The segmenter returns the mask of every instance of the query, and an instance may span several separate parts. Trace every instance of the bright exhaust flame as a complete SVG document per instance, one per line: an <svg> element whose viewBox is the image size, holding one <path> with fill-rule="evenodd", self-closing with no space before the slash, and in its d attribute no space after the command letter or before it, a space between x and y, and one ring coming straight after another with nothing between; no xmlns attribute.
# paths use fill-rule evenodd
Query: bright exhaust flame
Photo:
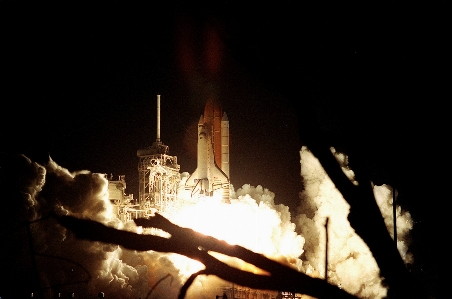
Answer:
<svg viewBox="0 0 452 299"><path fill-rule="evenodd" d="M184 204L184 200L180 200L179 204L165 214L172 222L180 226L190 228L205 235L209 235L233 245L239 245L273 259L286 258L286 264L290 259L291 265L300 270L301 260L296 260L303 253L304 237L295 233L295 225L285 221L281 218L281 214L289 210L278 211L273 204L272 194L260 187L254 188L246 184L240 191L244 189L248 191L255 189L263 194L267 193L259 203L247 194L240 196L229 204L207 197L194 204L192 203ZM181 269L182 274L187 277L191 274L202 269L202 264L187 258L178 257L173 260L177 268ZM240 263L233 264L243 270L262 273L262 271L244 262ZM285 218L290 220L290 215L286 214Z"/></svg>
<svg viewBox="0 0 452 299"><path fill-rule="evenodd" d="M271 274L266 271L259 268L242 260L237 258L228 256L217 252L211 251L208 253L217 259L231 266L239 269L245 271L250 272L257 275L265 275L269 276Z"/></svg>

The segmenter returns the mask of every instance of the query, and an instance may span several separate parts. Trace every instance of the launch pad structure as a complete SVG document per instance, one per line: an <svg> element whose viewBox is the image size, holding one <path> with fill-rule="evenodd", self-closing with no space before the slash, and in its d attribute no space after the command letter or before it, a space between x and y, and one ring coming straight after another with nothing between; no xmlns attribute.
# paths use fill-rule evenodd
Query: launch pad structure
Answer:
<svg viewBox="0 0 452 299"><path fill-rule="evenodd" d="M157 138L150 147L137 150L138 162L138 197L137 201L126 200L124 193L115 197L122 199L112 202L118 212L122 212L127 215L117 215L126 220L144 217L153 216L155 212L165 212L176 203L179 188L184 188L194 198L209 197L216 198L226 203L230 203L231 186L229 176L229 121L226 114L222 111L220 103L213 98L209 98L204 109L204 113L200 118L198 124L197 159L197 169L186 179L184 187L181 184L180 166L177 162L177 156L169 155L169 147L161 142L160 135L160 95L157 95ZM112 182L110 191L118 193ZM125 185L125 180L120 183Z"/></svg>
<svg viewBox="0 0 452 299"><path fill-rule="evenodd" d="M211 98L206 103L204 112L198 123L197 169L187 178L184 188L190 191L191 197L202 197L207 196L220 198L223 202L230 203L229 156L229 122L226 114L222 110L218 101ZM152 215L155 211L164 212L177 198L178 187L181 181L180 172L180 167L177 163L177 157L169 155L169 148L160 141L160 95L157 95L157 138L151 147L137 150L137 155L139 159L138 167L139 177L139 189L138 202L139 208L135 213L144 216Z"/></svg>
<svg viewBox="0 0 452 299"><path fill-rule="evenodd" d="M169 204L177 199L177 191L180 180L180 165L177 164L177 157L169 155L169 147L161 142L160 137L160 95L157 95L157 136L156 140L151 147L144 149L140 149L136 152L139 159L138 167L139 179L139 191L138 200L139 210L136 214L142 214L139 216L147 216L156 211L165 211Z"/></svg>
<svg viewBox="0 0 452 299"><path fill-rule="evenodd" d="M198 140L197 169L186 179L184 187L181 184L180 166L177 162L177 157L169 155L169 147L160 141L160 95L157 95L157 137L154 143L150 147L137 150L138 162L138 199L134 200L125 196L124 189L116 190L116 186L125 185L125 181L123 177L118 181L109 181L109 191L114 198L110 198L118 218L127 222L132 219L152 216L157 212L165 212L176 203L179 188L183 188L188 191L192 198L215 197L226 203L230 203L231 184L229 178L229 121L227 115L222 111L220 103L216 100L211 98L207 101L204 111L198 123Z"/></svg>
<svg viewBox="0 0 452 299"><path fill-rule="evenodd" d="M133 199L133 195L125 195L126 182L124 176L119 176L118 180L105 176L109 182L109 198L113 206L115 215L123 222L127 222L137 218L145 218L153 216L155 212L166 212L178 199L178 188L185 188L194 197L200 198L205 196L220 199L226 203L230 203L229 156L229 121L226 114L222 111L220 103L211 98L207 101L204 111L198 122L198 141L197 168L187 179L183 187L181 183L180 166L177 162L177 157L169 155L169 147L160 141L160 95L157 95L157 138L149 148L137 149L139 182L139 192L137 201ZM233 285L231 286L223 286L222 291L223 295L216 298L247 299L299 299L298 294L283 292L274 293L266 291L259 291Z"/></svg>
<svg viewBox="0 0 452 299"><path fill-rule="evenodd" d="M168 155L167 146L159 142L155 142L149 149L143 149L138 151L139 157L139 163L138 167L139 177L139 202L140 208L144 210L155 209L158 211L164 211L169 205L173 201L177 199L177 190L180 180L180 167L177 163L177 157Z"/></svg>

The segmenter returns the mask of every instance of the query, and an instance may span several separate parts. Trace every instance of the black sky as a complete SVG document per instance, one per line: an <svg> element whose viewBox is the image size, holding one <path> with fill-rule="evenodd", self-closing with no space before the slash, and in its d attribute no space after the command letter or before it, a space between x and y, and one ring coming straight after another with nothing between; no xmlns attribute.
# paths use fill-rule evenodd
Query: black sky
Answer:
<svg viewBox="0 0 452 299"><path fill-rule="evenodd" d="M294 215L299 201L297 195L302 187L299 171L299 151L301 144L297 116L308 113L334 145L364 160L375 182L393 184L400 191L400 202L412 213L415 223L415 253L425 258L416 270L426 282L425 289L434 294L436 290L435 266L438 262L430 232L438 224L429 216L435 213L438 196L432 194L431 185L437 183L437 166L443 162L442 150L448 131L443 117L445 101L447 42L450 36L442 2L412 5L380 2L363 6L354 4L332 6L316 2L302 5L287 1L264 5L251 2L246 5L229 2L168 2L164 5L146 5L142 2L80 2L0 1L0 29L1 121L0 125L1 151L24 154L38 163L45 163L49 156L59 164L71 171L82 170L126 175L128 191L137 197L137 149L150 146L156 137L156 95L161 94L161 139L178 159L182 171L192 172L196 167L196 124L209 94L217 95L230 119L231 147L231 181L236 189L245 184L260 185L276 193L275 202L288 205ZM209 66L209 46L220 52L216 67ZM218 44L208 43L216 36Z"/></svg>

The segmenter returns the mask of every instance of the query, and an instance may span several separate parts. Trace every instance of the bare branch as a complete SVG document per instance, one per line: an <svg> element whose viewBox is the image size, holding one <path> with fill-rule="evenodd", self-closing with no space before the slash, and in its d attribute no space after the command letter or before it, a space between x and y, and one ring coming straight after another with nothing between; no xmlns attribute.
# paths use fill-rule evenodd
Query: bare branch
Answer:
<svg viewBox="0 0 452 299"><path fill-rule="evenodd" d="M305 128L301 134L302 138L309 149L315 155L330 178L344 198L350 205L350 211L348 218L351 226L369 247L380 269L380 274L384 280L384 284L389 287L389 290L392 295L397 294L398 298L417 298L421 293L413 282L407 269L397 249L393 244L393 241L387 229L380 211L375 199L371 185L371 181L366 170L362 167L363 163L359 159L359 155L355 153L346 153L355 159L353 168L356 178L360 182L358 186L353 185L344 173L338 163L329 149L331 145L327 144L323 135L318 129L308 123L312 120L307 113L299 117L300 122L300 126Z"/></svg>
<svg viewBox="0 0 452 299"><path fill-rule="evenodd" d="M256 289L262 289L278 291L288 291L305 294L319 298L346 298L350 299L355 297L345 291L327 283L323 279L313 278L290 267L281 264L240 246L228 244L212 237L203 235L190 229L180 227L172 223L163 216L156 214L156 216L149 219L136 219L137 224L161 229L171 234L170 239L151 235L142 235L109 227L95 221L77 218L70 216L56 216L60 223L74 232L76 237L89 240L115 244L134 250L145 251L151 250L162 252L171 252L183 255L198 261L204 264L205 269L190 278L194 279L198 275L213 275L230 282ZM241 259L262 269L268 271L271 275L258 275L229 266L210 255L207 251L214 251ZM184 288L188 289L192 281L190 280L185 283ZM186 290L181 290L181 294L185 294Z"/></svg>
<svg viewBox="0 0 452 299"><path fill-rule="evenodd" d="M181 288L180 291L178 298L179 299L184 299L188 290L188 289L194 281L199 275L201 275L205 274L205 270L201 270L191 275L190 276Z"/></svg>
<svg viewBox="0 0 452 299"><path fill-rule="evenodd" d="M150 290L146 296L145 299L148 299L156 287L164 280L169 277L173 278L171 274L168 274L166 275L157 281ZM172 283L172 280L171 281Z"/></svg>

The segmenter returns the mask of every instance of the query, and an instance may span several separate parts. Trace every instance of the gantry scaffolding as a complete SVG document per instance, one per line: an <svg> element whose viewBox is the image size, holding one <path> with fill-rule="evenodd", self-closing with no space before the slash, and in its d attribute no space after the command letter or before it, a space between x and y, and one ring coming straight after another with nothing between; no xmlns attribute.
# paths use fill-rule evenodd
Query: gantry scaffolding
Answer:
<svg viewBox="0 0 452 299"><path fill-rule="evenodd" d="M177 190L180 180L180 165L177 164L177 157L168 155L168 147L157 140L151 148L138 150L137 154L139 158L138 170L139 174L139 204L141 210L147 210L154 209L158 211L164 211L177 197Z"/></svg>
<svg viewBox="0 0 452 299"><path fill-rule="evenodd" d="M271 291L263 290L257 290L246 287L243 287L232 284L232 286L223 286L222 289L223 295L216 296L219 299L274 299L287 298L285 297L278 297L281 293Z"/></svg>
<svg viewBox="0 0 452 299"><path fill-rule="evenodd" d="M160 95L157 95L157 138L151 147L144 149L140 149L136 152L139 159L138 167L139 177L139 193L138 198L141 217L154 213L151 211L165 211L168 206L177 198L177 191L180 180L180 165L177 164L177 156L169 156L169 148L160 141ZM139 213L136 212L137 218Z"/></svg>
<svg viewBox="0 0 452 299"><path fill-rule="evenodd" d="M124 223L131 221L133 214L131 211L135 211L138 205L134 203L133 194L126 195L125 192L126 186L125 175L120 175L117 180L113 179L113 175L107 176L105 173L104 176L108 181L108 189L109 199L111 203L113 208L113 212L116 217Z"/></svg>

